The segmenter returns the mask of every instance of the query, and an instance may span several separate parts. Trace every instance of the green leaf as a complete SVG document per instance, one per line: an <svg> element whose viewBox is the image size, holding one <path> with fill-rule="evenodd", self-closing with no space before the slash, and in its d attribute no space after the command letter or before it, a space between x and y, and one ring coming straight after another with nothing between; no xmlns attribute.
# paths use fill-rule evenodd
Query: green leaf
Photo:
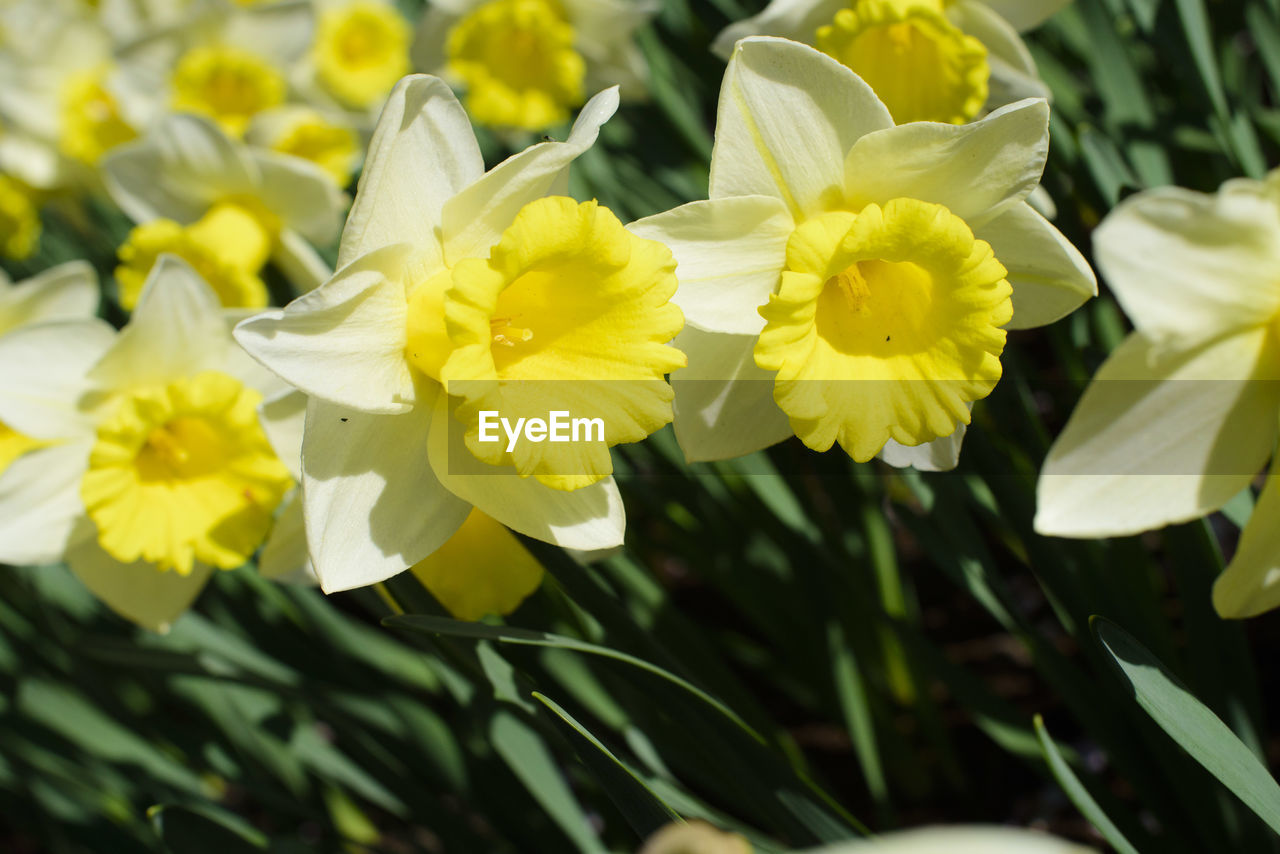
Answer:
<svg viewBox="0 0 1280 854"><path fill-rule="evenodd" d="M1033 722L1042 752L1051 772L1071 801L1119 854L1138 854L1137 850L1124 836L1105 813L1075 774L1051 738L1040 715L1035 715Z"/></svg>
<svg viewBox="0 0 1280 854"><path fill-rule="evenodd" d="M202 852L221 854L239 854L269 850L268 838L234 814L212 805L189 806L157 805L147 811L148 818L167 849L177 854L198 854Z"/></svg>
<svg viewBox="0 0 1280 854"><path fill-rule="evenodd" d="M555 759L537 732L518 716L504 709L499 709L490 721L489 736L494 748L537 802L583 854L605 854L605 849L591 828L587 819L560 772Z"/></svg>
<svg viewBox="0 0 1280 854"><path fill-rule="evenodd" d="M1123 629L1105 619L1095 618L1092 622L1094 631L1134 693L1139 704L1166 733L1271 827L1280 833L1280 787L1250 750L1235 736L1227 725L1189 692L1165 666Z"/></svg>

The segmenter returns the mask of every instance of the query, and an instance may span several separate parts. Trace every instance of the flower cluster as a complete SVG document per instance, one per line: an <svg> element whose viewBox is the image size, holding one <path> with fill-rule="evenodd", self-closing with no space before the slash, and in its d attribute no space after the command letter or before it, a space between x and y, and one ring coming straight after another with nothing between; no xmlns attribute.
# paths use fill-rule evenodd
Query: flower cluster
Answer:
<svg viewBox="0 0 1280 854"><path fill-rule="evenodd" d="M1085 260L1027 200L1038 185L1048 149L1048 104L1040 97L986 109L986 49L954 21L999 19L981 4L855 3L817 31L818 48L769 35L743 39L733 48L721 92L708 198L627 225L600 203L567 196L570 165L593 146L624 92L642 92L646 73L631 34L656 11L645 3L502 0L433 3L419 24L412 51L409 26L388 3L289 1L265 4L205 3L124 11L19 2L5 26L44 27L58 36L49 52L6 51L1 112L23 142L2 162L20 185L108 198L135 223L118 248L109 300L132 316L119 332L98 318L94 274L77 264L8 288L0 389L0 559L13 563L64 562L113 609L149 628L164 628L191 602L210 572L252 559L272 578L315 579L327 592L374 584L410 568L456 616L510 611L540 582L542 570L511 532L590 555L621 546L626 524L610 448L642 440L670 422L689 461L732 458L796 435L808 447L926 469L953 468L971 408L997 385L1007 333L1056 321L1097 290ZM526 130L558 124L581 107L565 140L535 143L487 170L470 121ZM916 78L888 85L865 71L888 52L916 65ZM974 88L955 111L940 105L959 74ZM35 238L24 224L7 243L26 252ZM782 27L773 8L742 27ZM349 212L345 190L359 159L364 164ZM444 77L407 75L411 57ZM817 12L788 7L792 30ZM490 420L506 425L510 440L492 441ZM32 220L15 189L14 222ZM340 235L334 268L322 254Z"/></svg>

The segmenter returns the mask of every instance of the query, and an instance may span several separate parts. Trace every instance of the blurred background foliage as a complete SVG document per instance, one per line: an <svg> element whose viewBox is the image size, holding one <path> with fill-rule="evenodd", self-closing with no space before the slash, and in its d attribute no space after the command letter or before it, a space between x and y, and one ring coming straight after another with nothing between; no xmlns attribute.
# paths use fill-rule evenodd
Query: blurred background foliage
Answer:
<svg viewBox="0 0 1280 854"><path fill-rule="evenodd" d="M1248 490L1212 519L1137 538L1099 542L1050 541L1031 532L1037 467L1088 378L1128 327L1104 286L1102 296L1051 328L1010 335L1003 382L976 411L958 472L926 475L807 451L796 440L732 463L684 465L669 429L617 454L629 519L627 551L588 569L542 545L528 544L550 571L542 589L504 623L454 623L407 573L383 587L332 596L263 582L250 568L223 573L165 637L139 631L108 613L61 568L6 569L0 583L0 845L11 852L150 851L628 852L676 813L738 830L766 853L927 823L976 821L1038 826L1106 849L1149 852L1276 851L1275 820L1244 805L1273 797L1269 776L1224 786L1192 757L1235 751L1276 759L1280 676L1265 656L1280 643L1280 616L1228 624L1213 613L1208 592L1254 503ZM1028 39L1055 99L1046 187L1058 206L1057 225L1088 255L1091 228L1117 200L1139 188L1174 182L1207 192L1232 175L1264 176L1280 145L1280 0L1077 0ZM601 199L627 221L705 196L721 63L706 47L723 25L760 9L759 0L671 0L639 38L653 73L650 102L625 106L575 168L574 194ZM107 282L126 223L106 205L50 203L40 255L8 269L17 279L69 257L90 257ZM1178 747L1153 698L1152 678L1185 722L1196 697L1236 734L1200 727ZM490 163L532 140L481 137Z"/></svg>

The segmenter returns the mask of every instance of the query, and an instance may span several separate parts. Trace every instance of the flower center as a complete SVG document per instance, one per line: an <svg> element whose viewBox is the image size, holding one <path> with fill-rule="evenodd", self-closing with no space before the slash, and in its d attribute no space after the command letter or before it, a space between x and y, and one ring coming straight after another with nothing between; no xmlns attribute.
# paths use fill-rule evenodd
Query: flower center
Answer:
<svg viewBox="0 0 1280 854"><path fill-rule="evenodd" d="M890 438L914 446L951 434L960 423L969 423L968 404L989 394L1002 374L999 359L1006 338L1002 328L1012 317L1011 288L988 243L975 239L966 223L941 206L910 199L893 199L882 208L872 203L857 214L844 211L826 213L803 223L792 235L779 291L760 312L767 322L754 350L757 365L777 373L774 397L806 445L825 451L836 441L859 462L873 458Z"/></svg>
<svg viewBox="0 0 1280 854"><path fill-rule="evenodd" d="M284 101L287 85L281 73L260 57L237 48L225 46L206 46L192 49L182 56L173 73L173 105L176 110L193 112L211 117L230 135L240 137L254 115L266 109L277 106Z"/></svg>
<svg viewBox="0 0 1280 854"><path fill-rule="evenodd" d="M6 175L0 173L0 256L17 260L27 258L35 249L42 231L40 217L31 192L25 185Z"/></svg>
<svg viewBox="0 0 1280 854"><path fill-rule="evenodd" d="M410 298L408 349L410 360L425 373L444 382L449 394L461 399L454 416L466 427L466 445L479 460L495 465L513 465L522 476L534 476L553 488L574 489L593 483L613 471L608 447L641 439L671 420L671 392L664 375L686 363L682 354L667 345L684 324L680 310L669 301L675 289L674 260L664 245L631 235L610 211L593 202L579 203L564 197L547 197L526 205L485 259L467 258L415 289ZM582 441L517 443L481 441L480 412L493 411L512 424L562 413L567 418L598 419L602 428Z"/></svg>
<svg viewBox="0 0 1280 854"><path fill-rule="evenodd" d="M476 121L488 124L538 130L567 120L571 108L583 103L584 59L574 48L575 32L556 0L490 0L462 19L449 34L446 47L449 71L461 79L467 89L467 109Z"/></svg>
<svg viewBox="0 0 1280 854"><path fill-rule="evenodd" d="M99 543L110 555L125 563L146 560L160 569L189 573L195 561L230 570L246 561L266 536L275 508L293 484L287 470L272 451L257 420L256 408L261 396L227 375L206 372L165 386L137 391L124 399L111 417L100 425L80 491L86 510L98 529Z"/></svg>
<svg viewBox="0 0 1280 854"><path fill-rule="evenodd" d="M121 115L118 102L105 85L109 69L105 67L68 76L59 94L61 135L57 145L64 156L92 165L96 164L107 151L136 137L136 131Z"/></svg>
<svg viewBox="0 0 1280 854"><path fill-rule="evenodd" d="M225 201L216 204L196 223L185 227L171 220L159 219L135 226L117 253L121 263L115 272L121 305L130 310L136 305L150 270L161 253L175 254L187 261L213 289L223 306L258 308L267 306L268 291L259 274L270 254L273 240L271 224L255 210L236 202Z"/></svg>
<svg viewBox="0 0 1280 854"><path fill-rule="evenodd" d="M320 82L340 100L353 107L368 107L380 102L388 93L398 79L410 71L408 52L411 35L409 25L391 4L358 0L321 14L314 54Z"/></svg>
<svg viewBox="0 0 1280 854"><path fill-rule="evenodd" d="M287 126L270 145L273 150L308 160L321 167L343 189L350 183L351 175L361 150L358 135L350 128L331 123L316 113L307 112Z"/></svg>
<svg viewBox="0 0 1280 854"><path fill-rule="evenodd" d="M860 75L875 91L897 122L934 121L960 124L975 119L987 100L990 71L985 46L950 23L937 0L855 0L852 7L839 10L830 24L817 29L816 46Z"/></svg>

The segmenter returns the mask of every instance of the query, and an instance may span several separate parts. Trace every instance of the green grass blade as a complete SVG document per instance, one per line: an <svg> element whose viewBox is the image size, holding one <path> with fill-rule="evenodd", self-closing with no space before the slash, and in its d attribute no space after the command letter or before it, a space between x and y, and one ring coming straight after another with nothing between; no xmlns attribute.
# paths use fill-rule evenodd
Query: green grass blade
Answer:
<svg viewBox="0 0 1280 854"><path fill-rule="evenodd" d="M684 679L649 662L623 652L572 638L543 632L510 627L465 622L422 615L391 616L383 620L385 626L424 633L492 640L505 643L565 649L612 659L626 663L673 683L712 707L735 724L756 741L765 744L765 739L730 708L706 692Z"/></svg>
<svg viewBox="0 0 1280 854"><path fill-rule="evenodd" d="M654 793L645 782L571 715L551 699L534 691L531 695L561 720L574 734L573 744L575 752L592 773L598 783L643 841L667 823L682 820L679 814ZM588 746L583 750L579 745L585 741Z"/></svg>

